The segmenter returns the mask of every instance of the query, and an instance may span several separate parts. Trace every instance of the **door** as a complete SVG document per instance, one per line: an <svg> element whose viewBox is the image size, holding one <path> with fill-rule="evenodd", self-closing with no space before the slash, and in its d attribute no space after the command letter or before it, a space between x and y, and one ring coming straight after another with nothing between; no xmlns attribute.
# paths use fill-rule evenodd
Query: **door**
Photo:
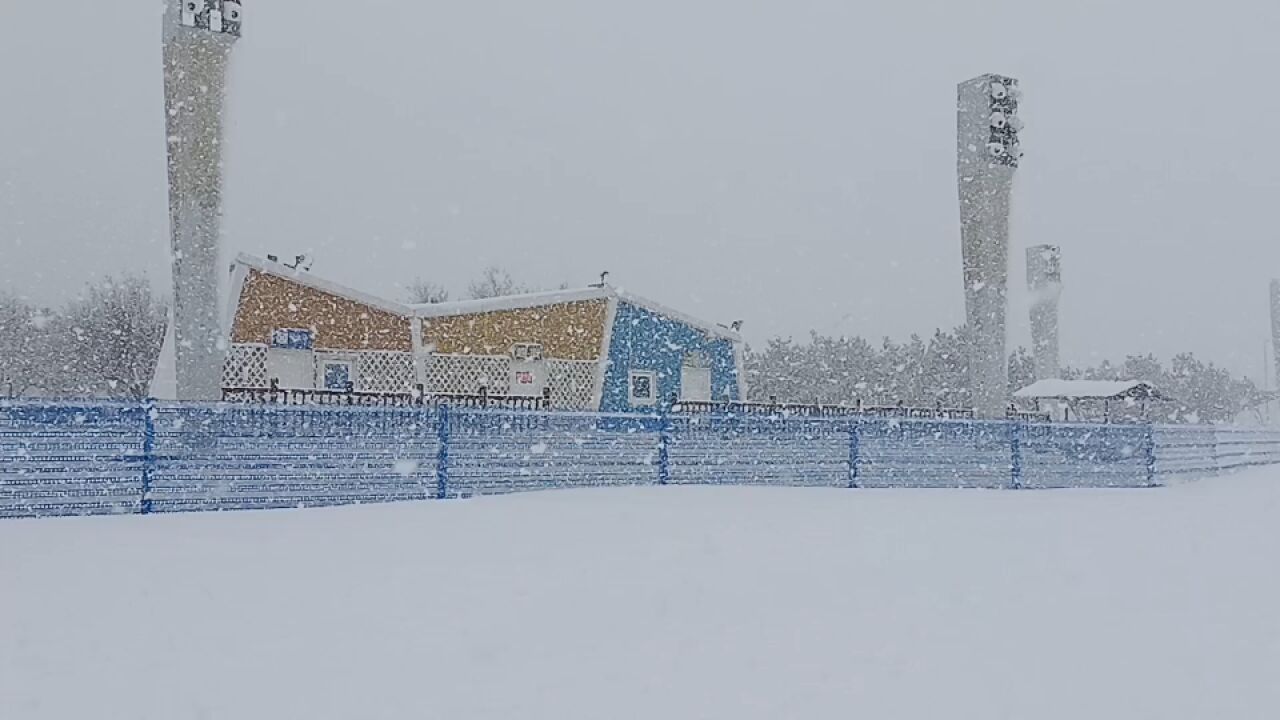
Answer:
<svg viewBox="0 0 1280 720"><path fill-rule="evenodd" d="M680 400L684 401L699 402L710 402L712 398L711 368L686 366L681 370Z"/></svg>
<svg viewBox="0 0 1280 720"><path fill-rule="evenodd" d="M536 343L517 343L512 347L508 391L510 395L520 397L542 397L548 382L548 372L541 345Z"/></svg>
<svg viewBox="0 0 1280 720"><path fill-rule="evenodd" d="M269 380L275 380L281 389L313 389L316 385L316 367L313 353L309 350L289 349L272 347L267 350L266 371Z"/></svg>

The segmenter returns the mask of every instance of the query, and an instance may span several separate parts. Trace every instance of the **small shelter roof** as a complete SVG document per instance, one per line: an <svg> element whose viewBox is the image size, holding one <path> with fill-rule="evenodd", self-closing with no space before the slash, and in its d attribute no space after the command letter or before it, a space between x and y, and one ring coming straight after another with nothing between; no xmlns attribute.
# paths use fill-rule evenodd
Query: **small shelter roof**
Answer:
<svg viewBox="0 0 1280 720"><path fill-rule="evenodd" d="M1091 400L1117 400L1129 398L1139 399L1164 397L1150 383L1139 381L1106 381L1048 379L1037 382L1014 393L1014 398L1029 399Z"/></svg>

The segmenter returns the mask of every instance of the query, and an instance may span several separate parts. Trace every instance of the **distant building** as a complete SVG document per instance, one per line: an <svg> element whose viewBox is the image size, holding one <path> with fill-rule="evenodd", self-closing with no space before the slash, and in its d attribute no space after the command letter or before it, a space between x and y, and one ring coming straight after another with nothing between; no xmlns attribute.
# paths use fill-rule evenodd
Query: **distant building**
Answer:
<svg viewBox="0 0 1280 720"><path fill-rule="evenodd" d="M742 341L737 333L608 286L424 305L408 305L362 293L280 264L243 255L234 263L231 287L230 347L223 376L223 389L289 388L407 395L420 387L428 394L547 397L553 409L626 411L653 408L674 398L689 401L739 401L742 397Z"/></svg>
<svg viewBox="0 0 1280 720"><path fill-rule="evenodd" d="M1046 413L1049 419L1056 421L1089 421L1096 422L1143 421L1148 418L1151 402L1167 400L1152 384L1140 381L1104 381L1044 379L1014 393L1014 400L1032 404L1035 410Z"/></svg>

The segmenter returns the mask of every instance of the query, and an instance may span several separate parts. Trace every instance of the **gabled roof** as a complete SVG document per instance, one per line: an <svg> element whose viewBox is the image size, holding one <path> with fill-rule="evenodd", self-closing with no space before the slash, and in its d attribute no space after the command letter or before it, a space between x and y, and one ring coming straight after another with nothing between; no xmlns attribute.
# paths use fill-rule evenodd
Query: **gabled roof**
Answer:
<svg viewBox="0 0 1280 720"><path fill-rule="evenodd" d="M1077 400L1083 399L1104 400L1114 400L1129 397L1161 397L1152 384L1140 381L1099 381L1077 380L1045 379L1037 382L1014 393L1015 398Z"/></svg>
<svg viewBox="0 0 1280 720"><path fill-rule="evenodd" d="M310 273L242 253L237 256L236 263L272 275L406 317L432 318L449 317L541 307L577 302L614 299L634 305L693 327L713 336L740 343L741 335L731 329L701 320L658 303L611 286L558 290L473 300L457 301L429 304L405 304L376 297L318 277Z"/></svg>

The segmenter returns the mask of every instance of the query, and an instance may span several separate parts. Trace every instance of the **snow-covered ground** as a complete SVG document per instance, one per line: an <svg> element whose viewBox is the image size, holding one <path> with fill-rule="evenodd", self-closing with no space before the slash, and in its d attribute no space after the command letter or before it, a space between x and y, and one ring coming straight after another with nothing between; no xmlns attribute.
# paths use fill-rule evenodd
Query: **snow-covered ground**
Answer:
<svg viewBox="0 0 1280 720"><path fill-rule="evenodd" d="M0 718L321 719L824 718L1246 719L1280 717L1280 472L1269 470L1170 489L1055 492L871 491L721 487L659 487L549 492L465 501L296 511L0 522Z"/></svg>

